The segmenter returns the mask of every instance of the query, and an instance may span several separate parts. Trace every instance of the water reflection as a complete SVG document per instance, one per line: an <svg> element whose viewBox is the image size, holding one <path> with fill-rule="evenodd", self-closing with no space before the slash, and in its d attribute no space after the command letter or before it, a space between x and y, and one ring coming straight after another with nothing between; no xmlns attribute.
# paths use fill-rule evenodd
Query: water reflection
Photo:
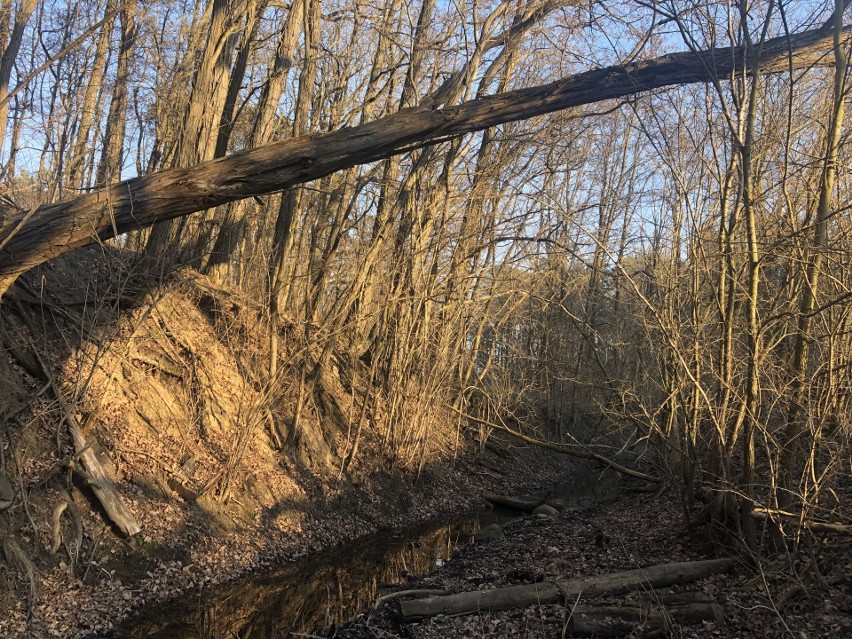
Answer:
<svg viewBox="0 0 852 639"><path fill-rule="evenodd" d="M512 511L484 511L440 526L404 534L389 532L376 534L350 546L338 548L199 597L179 601L159 608L157 612L136 620L120 631L117 636L127 639L155 638L160 639L268 639L296 636L325 636L336 625L371 607L374 603L381 587L404 583L407 575L422 575L430 573L449 559L457 544L467 542L481 529L493 523L502 523L518 516Z"/></svg>
<svg viewBox="0 0 852 639"><path fill-rule="evenodd" d="M370 608L375 602L381 587L404 583L406 576L428 574L447 561L458 544L468 542L482 529L494 523L502 524L518 517L518 511L492 510L475 513L452 522L403 533L387 531L283 567L275 571L253 577L230 586L168 604L128 624L116 634L122 639L274 639L294 636L309 637L326 637L335 626ZM620 492L618 475L611 471L580 474L544 494L530 495L534 499L547 498L570 510L582 510L596 503L615 497Z"/></svg>

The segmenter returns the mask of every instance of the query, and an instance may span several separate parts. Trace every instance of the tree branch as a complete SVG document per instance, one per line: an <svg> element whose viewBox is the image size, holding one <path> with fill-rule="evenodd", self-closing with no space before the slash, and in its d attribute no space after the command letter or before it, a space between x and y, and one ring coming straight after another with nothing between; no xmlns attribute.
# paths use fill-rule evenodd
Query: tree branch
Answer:
<svg viewBox="0 0 852 639"><path fill-rule="evenodd" d="M462 417L483 425L506 433L520 440L533 445L560 453L587 459L593 459L622 474L654 483L662 483L662 478L631 469L605 457L585 447L573 447L557 444L525 435L504 425L498 424L469 415L454 407L448 405L446 406Z"/></svg>
<svg viewBox="0 0 852 639"><path fill-rule="evenodd" d="M678 85L707 82L754 68L742 47L724 47L701 52L674 53L644 61L587 71L547 84L480 98L455 106L436 109L414 107L360 126L290 139L195 166L169 170L121 182L68 201L42 206L32 212L16 212L0 220L0 294L4 293L21 273L62 253L133 230L148 227L159 221L187 215L240 199L271 193L322 177L345 168L386 158L416 148L512 121L523 120L564 109ZM818 28L789 37L784 36L766 41L759 63L761 74L800 69L832 65L832 35ZM851 30L843 30L847 40Z"/></svg>

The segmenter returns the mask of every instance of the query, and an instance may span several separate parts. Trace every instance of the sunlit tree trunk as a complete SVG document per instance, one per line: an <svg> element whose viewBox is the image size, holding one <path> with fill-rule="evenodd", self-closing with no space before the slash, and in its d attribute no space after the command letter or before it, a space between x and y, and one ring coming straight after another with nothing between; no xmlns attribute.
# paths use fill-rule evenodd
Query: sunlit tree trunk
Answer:
<svg viewBox="0 0 852 639"><path fill-rule="evenodd" d="M116 0L108 0L104 10L106 20L98 38L83 99L80 108L79 122L74 143L71 148L68 170L67 186L71 189L81 190L86 186L87 174L87 169L91 164L93 141L90 139L93 125L97 118L99 110L99 100L103 87L103 80L108 59L110 36L112 29L112 20L107 18L115 11Z"/></svg>
<svg viewBox="0 0 852 639"><path fill-rule="evenodd" d="M845 4L840 0L836 0L834 18L834 55L835 63L832 107L827 128L826 145L819 185L819 197L813 223L813 242L807 258L807 265L799 305L799 314L791 367L792 376L788 418L781 462L781 491L778 504L784 509L796 500L801 472L810 412L806 402L807 379L809 359L809 343L813 338L811 333L819 292L824 250L828 239L828 226L832 211L832 204L838 167L839 150L845 110L847 58L846 47L841 40Z"/></svg>
<svg viewBox="0 0 852 639"><path fill-rule="evenodd" d="M204 51L192 78L192 89L187 108L180 126L175 155L174 166L183 167L213 159L218 138L223 108L227 95L233 52L237 42L236 27L243 4L242 0L211 0L212 6ZM149 262L164 268L176 255L181 246L197 247L197 241L202 230L199 219L188 225L185 219L178 222L169 221L157 224L152 230L145 249ZM192 262L200 261L200 255L187 255Z"/></svg>
<svg viewBox="0 0 852 639"><path fill-rule="evenodd" d="M22 0L15 14L13 27L7 42L4 37L0 45L4 46L0 62L0 151L2 151L8 120L9 107L7 99L9 92L9 85L14 64L20 48L25 29L39 0ZM9 0L9 4L4 6L3 14L8 16L11 12L12 1Z"/></svg>
<svg viewBox="0 0 852 639"><path fill-rule="evenodd" d="M121 176L125 138L128 89L130 80L130 60L133 55L137 34L135 7L131 2L124 7L119 14L121 37L117 63L115 84L108 112L101 155L96 174L95 185L102 186L109 182L119 180Z"/></svg>

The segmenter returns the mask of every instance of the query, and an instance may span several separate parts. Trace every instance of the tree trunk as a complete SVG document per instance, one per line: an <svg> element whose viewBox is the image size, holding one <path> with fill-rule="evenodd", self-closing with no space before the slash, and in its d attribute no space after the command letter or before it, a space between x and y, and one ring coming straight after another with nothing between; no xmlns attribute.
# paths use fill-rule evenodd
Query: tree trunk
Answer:
<svg viewBox="0 0 852 639"><path fill-rule="evenodd" d="M115 177L120 179L123 161L123 148L125 136L125 122L127 103L129 72L129 65L136 39L135 6L130 2L120 13L121 41L117 64L115 85L107 118L101 157L98 166L95 181L96 186L102 187Z"/></svg>
<svg viewBox="0 0 852 639"><path fill-rule="evenodd" d="M86 170L91 147L90 136L99 108L99 97L103 87L103 80L109 49L112 20L108 18L115 13L116 0L108 0L104 12L104 23L96 47L94 58L91 64L91 70L81 106L79 124L69 163L69 173L66 187L75 190L82 190L86 185Z"/></svg>
<svg viewBox="0 0 852 639"><path fill-rule="evenodd" d="M66 202L49 205L6 219L0 229L0 293L4 293L21 273L53 257L95 241L247 197L278 191L355 165L369 162L507 122L521 120L563 109L675 85L704 82L752 68L742 48L725 47L699 53L683 52L634 63L589 71L547 84L476 99L455 106L439 108L428 97L423 104L357 127L299 137L191 167L178 168L125 181ZM765 41L759 66L763 74L789 70L789 64L798 69L833 65L833 58L825 54L832 44L832 34L820 29ZM843 38L847 40L851 29L845 29Z"/></svg>
<svg viewBox="0 0 852 639"><path fill-rule="evenodd" d="M11 35L0 59L0 149L2 147L5 136L8 114L8 106L9 84L14 63L22 41L24 30L39 0L24 0L15 16L15 22Z"/></svg>
<svg viewBox="0 0 852 639"><path fill-rule="evenodd" d="M281 33L275 58L271 66L268 78L262 88L256 115L249 140L248 148L256 148L269 143L275 131L275 114L286 84L288 73L293 65L293 57L299 35L302 31L303 20L304 0L298 0L293 3L281 28ZM229 270L231 262L245 228L246 203L238 203L228 209L204 270L214 281L224 282Z"/></svg>
<svg viewBox="0 0 852 639"><path fill-rule="evenodd" d="M795 502L802 468L803 435L807 432L808 422L806 396L809 343L812 338L811 328L820 282L823 256L828 240L829 221L832 214L831 205L838 168L838 157L843 125L846 95L846 74L848 62L845 47L842 43L842 19L844 4L841 0L836 0L834 20L834 48L835 66L834 91L831 118L826 141L826 148L819 192L819 197L813 229L813 240L800 301L798 323L791 366L791 399L784 437L780 471L782 482L779 503L783 509Z"/></svg>
<svg viewBox="0 0 852 639"><path fill-rule="evenodd" d="M191 95L180 131L175 166L186 167L213 159L224 105L226 99L234 49L236 45L235 22L237 18L239 0L212 0L212 10L203 56L194 77ZM155 264L165 263L174 258L178 242L181 246L192 245L196 237L177 229L171 221L175 216L171 216L157 223L150 235L145 249L147 257ZM200 256L192 255L194 260ZM211 204L210 209L217 205Z"/></svg>

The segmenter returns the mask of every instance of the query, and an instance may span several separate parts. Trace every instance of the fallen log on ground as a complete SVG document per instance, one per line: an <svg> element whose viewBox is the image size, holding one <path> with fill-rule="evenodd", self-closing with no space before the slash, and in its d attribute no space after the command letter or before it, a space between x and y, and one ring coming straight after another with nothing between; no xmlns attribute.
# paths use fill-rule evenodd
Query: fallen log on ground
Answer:
<svg viewBox="0 0 852 639"><path fill-rule="evenodd" d="M33 355L44 377L48 382L63 414L63 420L67 423L74 447L75 457L79 459L85 471L89 485L108 517L126 536L130 537L142 531L137 520L124 503L115 485L108 475L103 465L89 443L71 409L66 403L59 387L51 373L51 369L36 349L31 348ZM33 331L34 321L20 303L15 307L31 332Z"/></svg>
<svg viewBox="0 0 852 639"><path fill-rule="evenodd" d="M719 623L724 622L724 612L721 606L713 602L694 602L667 606L663 610L637 607L605 606L585 606L579 605L574 607L567 625L567 630L574 635L602 637L622 637L634 632L638 624L642 624L643 630L639 636L665 636L671 629L672 623L695 623L707 620Z"/></svg>
<svg viewBox="0 0 852 639"><path fill-rule="evenodd" d="M75 449L78 453L81 462L90 480L90 487L109 518L126 536L130 537L142 531L138 522L122 500L114 484L107 474L95 452L88 443L79 425L70 413L66 416Z"/></svg>
<svg viewBox="0 0 852 639"><path fill-rule="evenodd" d="M547 499L541 499L518 497L513 497L487 493L483 495L483 499L497 506L502 506L521 511L532 511L536 508L547 503Z"/></svg>
<svg viewBox="0 0 852 639"><path fill-rule="evenodd" d="M451 595L401 601L398 606L400 619L404 622L412 622L440 614L449 615L467 614L485 610L500 610L539 604L556 603L585 596L615 595L642 588L658 588L688 583L715 574L732 570L737 563L733 558L690 562L680 562L658 565L599 576L512 586L485 591L464 592Z"/></svg>

